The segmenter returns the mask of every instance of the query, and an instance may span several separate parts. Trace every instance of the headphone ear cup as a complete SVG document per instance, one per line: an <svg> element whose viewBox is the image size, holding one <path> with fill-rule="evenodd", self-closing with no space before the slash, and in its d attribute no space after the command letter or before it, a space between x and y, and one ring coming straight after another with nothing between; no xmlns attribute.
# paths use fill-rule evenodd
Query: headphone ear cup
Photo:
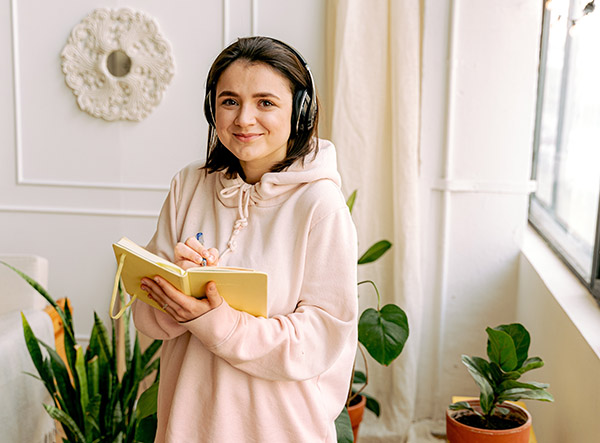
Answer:
<svg viewBox="0 0 600 443"><path fill-rule="evenodd" d="M294 105L292 119L292 127L295 136L298 133L307 129L307 115L310 102L310 98L306 90L302 90L297 92L294 100Z"/></svg>
<svg viewBox="0 0 600 443"><path fill-rule="evenodd" d="M216 125L214 115L214 111L212 103L212 90L209 90L206 95L205 97L204 106L204 111L206 119L210 126L215 127Z"/></svg>

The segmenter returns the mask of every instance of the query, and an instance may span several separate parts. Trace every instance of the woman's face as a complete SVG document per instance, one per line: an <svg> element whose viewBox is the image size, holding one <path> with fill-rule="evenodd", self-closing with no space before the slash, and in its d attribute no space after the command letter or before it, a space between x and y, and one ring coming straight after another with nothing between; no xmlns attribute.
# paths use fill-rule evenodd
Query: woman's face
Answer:
<svg viewBox="0 0 600 443"><path fill-rule="evenodd" d="M244 60L234 61L221 75L216 86L215 122L217 134L222 144L239 159L248 183L256 183L272 166L285 158L288 140L290 135L293 97L289 80L266 63L250 63Z"/></svg>

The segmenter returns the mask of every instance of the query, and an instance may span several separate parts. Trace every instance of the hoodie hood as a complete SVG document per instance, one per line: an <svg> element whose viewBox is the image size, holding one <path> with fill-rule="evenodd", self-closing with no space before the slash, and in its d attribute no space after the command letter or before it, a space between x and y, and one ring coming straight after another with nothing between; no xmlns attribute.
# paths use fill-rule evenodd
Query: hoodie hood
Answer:
<svg viewBox="0 0 600 443"><path fill-rule="evenodd" d="M229 180L222 171L218 173L217 184L217 195L220 202L227 207L238 207L238 217L233 227L227 250L222 255L235 250L235 236L248 225L248 208L253 205L262 206L273 206L285 201L288 195L296 190L300 186L320 180L330 180L341 188L341 178L337 168L337 159L334 145L328 140L318 139L319 147L316 156L312 154L305 157L304 162L298 160L287 169L280 172L272 172L264 174L259 182L253 185L246 183L239 175Z"/></svg>

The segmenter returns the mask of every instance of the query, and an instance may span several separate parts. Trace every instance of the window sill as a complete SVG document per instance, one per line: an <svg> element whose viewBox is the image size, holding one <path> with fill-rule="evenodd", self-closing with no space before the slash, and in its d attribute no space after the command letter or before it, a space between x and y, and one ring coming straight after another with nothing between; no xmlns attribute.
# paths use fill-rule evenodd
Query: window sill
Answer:
<svg viewBox="0 0 600 443"><path fill-rule="evenodd" d="M522 253L531 264L551 294L600 360L600 307L594 298L568 268L554 253L545 242L529 225L525 233L522 249Z"/></svg>

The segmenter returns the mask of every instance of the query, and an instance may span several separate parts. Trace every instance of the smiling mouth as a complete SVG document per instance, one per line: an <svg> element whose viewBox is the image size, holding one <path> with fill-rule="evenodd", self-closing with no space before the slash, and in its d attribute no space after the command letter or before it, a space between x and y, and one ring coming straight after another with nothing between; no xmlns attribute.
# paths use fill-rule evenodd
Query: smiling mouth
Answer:
<svg viewBox="0 0 600 443"><path fill-rule="evenodd" d="M254 140L260 137L263 134L257 133L234 133L233 135L240 141L245 142L249 142Z"/></svg>

